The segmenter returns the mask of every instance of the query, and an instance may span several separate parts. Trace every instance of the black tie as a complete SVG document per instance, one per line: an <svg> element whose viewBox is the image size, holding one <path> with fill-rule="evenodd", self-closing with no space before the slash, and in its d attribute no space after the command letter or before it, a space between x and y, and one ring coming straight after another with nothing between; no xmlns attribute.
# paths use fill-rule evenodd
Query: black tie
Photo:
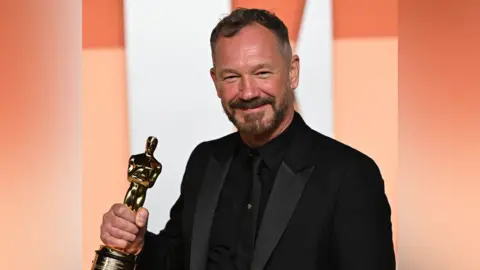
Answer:
<svg viewBox="0 0 480 270"><path fill-rule="evenodd" d="M252 259L255 245L257 226L257 219L261 193L261 185L260 172L259 168L262 160L256 151L251 151L249 155L249 159L251 167L251 191L248 197L249 199L246 206L246 213L242 222L240 234L238 237L236 264L239 270L248 270Z"/></svg>
<svg viewBox="0 0 480 270"><path fill-rule="evenodd" d="M251 203L252 207L251 211L252 221L252 243L253 247L256 240L256 234L258 226L258 213L260 204L261 192L261 187L260 168L261 160L260 156L257 154L252 156L252 174L253 172L252 180L252 184Z"/></svg>

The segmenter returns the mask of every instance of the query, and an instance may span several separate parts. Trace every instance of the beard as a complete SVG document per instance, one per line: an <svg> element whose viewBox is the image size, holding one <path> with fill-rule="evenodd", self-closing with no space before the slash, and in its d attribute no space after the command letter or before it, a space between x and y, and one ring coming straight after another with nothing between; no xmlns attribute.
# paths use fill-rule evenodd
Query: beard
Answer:
<svg viewBox="0 0 480 270"><path fill-rule="evenodd" d="M280 124L284 119L287 111L292 101L288 94L287 88L284 92L282 103L277 104L277 99L274 97L259 97L248 101L239 99L233 100L227 104L223 104L223 108L228 118L237 129L240 132L253 135L260 135L273 132ZM257 108L264 105L270 106L273 112L271 116L266 110L258 112L243 115L243 120L236 113L237 110Z"/></svg>

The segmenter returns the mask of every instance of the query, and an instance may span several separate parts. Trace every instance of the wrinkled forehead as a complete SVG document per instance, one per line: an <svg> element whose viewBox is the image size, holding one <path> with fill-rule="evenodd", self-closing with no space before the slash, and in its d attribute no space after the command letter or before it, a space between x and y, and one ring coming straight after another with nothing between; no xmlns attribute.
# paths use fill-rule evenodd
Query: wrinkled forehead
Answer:
<svg viewBox="0 0 480 270"><path fill-rule="evenodd" d="M214 57L216 66L233 65L241 66L246 65L257 65L263 63L272 64L283 59L278 41L275 35L270 31L264 27L255 25L251 25L244 28L234 36L230 37L220 37L217 41L215 48L215 53Z"/></svg>

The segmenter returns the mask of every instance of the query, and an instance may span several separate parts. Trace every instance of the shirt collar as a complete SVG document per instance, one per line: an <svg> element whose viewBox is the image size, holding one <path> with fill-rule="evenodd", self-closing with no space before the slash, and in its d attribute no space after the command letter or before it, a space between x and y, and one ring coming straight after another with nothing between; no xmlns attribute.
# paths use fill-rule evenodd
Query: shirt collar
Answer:
<svg viewBox="0 0 480 270"><path fill-rule="evenodd" d="M262 146L256 149L263 160L270 170L274 170L278 169L283 159L285 154L293 139L295 133L298 128L299 121L299 116L296 111L291 122L283 132L273 139ZM251 149L243 143L242 143L240 138L240 144L239 155L248 155L248 153L253 150Z"/></svg>

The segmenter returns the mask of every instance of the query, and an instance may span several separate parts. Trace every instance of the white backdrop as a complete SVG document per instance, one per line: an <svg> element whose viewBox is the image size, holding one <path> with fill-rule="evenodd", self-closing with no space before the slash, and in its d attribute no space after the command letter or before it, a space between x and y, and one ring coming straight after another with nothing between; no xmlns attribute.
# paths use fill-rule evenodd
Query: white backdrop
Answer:
<svg viewBox="0 0 480 270"><path fill-rule="evenodd" d="M170 1L145 0L141 1L125 1L125 40L127 68L127 78L131 153L138 153L144 150L146 137L152 135L160 139L155 156L165 167L155 186L148 191L145 205L150 211L149 230L156 232L164 227L170 208L179 194L180 183L188 157L195 146L202 141L214 139L226 135L234 130L224 113L209 74L211 60L209 42L210 32L218 21L231 10L230 0L209 1L183 0ZM329 136L333 135L331 88L331 8L330 1L307 1L297 48L301 61L300 85L297 92L302 114L311 127Z"/></svg>

